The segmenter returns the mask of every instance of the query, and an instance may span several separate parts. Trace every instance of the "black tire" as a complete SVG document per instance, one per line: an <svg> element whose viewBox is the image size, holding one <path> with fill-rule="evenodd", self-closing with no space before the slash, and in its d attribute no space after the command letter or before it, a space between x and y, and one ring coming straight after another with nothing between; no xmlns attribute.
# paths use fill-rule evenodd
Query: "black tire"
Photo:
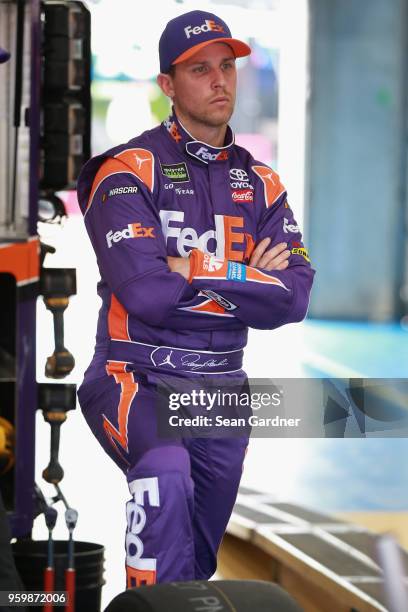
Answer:
<svg viewBox="0 0 408 612"><path fill-rule="evenodd" d="M238 612L302 612L302 608L281 588L275 584L263 581L227 581L198 581L161 584L130 589L115 597L104 612L194 612L198 609L203 610L215 610L219 612L230 612L234 610Z"/></svg>

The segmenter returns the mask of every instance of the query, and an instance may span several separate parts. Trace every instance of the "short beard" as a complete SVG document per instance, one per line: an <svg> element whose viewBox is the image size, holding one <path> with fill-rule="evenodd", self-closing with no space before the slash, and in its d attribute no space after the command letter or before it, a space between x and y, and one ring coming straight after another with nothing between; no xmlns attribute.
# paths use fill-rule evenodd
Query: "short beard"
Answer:
<svg viewBox="0 0 408 612"><path fill-rule="evenodd" d="M177 110L177 106L181 111L183 115L202 125L203 127L216 128L226 125L229 121L233 113L233 106L228 112L224 119L214 117L210 114L205 113L203 114L198 114L185 108L181 105L178 104L176 99L174 97L174 105Z"/></svg>

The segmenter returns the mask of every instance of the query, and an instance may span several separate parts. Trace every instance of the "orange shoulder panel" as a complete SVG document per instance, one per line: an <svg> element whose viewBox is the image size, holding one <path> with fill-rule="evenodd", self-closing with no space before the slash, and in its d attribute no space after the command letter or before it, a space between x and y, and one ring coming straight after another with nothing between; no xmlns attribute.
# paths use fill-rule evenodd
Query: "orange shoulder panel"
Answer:
<svg viewBox="0 0 408 612"><path fill-rule="evenodd" d="M152 193L154 186L154 156L149 150L140 148L127 149L118 154L113 158L108 158L100 167L94 179L87 205L87 211L92 203L96 191L104 179L113 174L127 172L132 174L144 183Z"/></svg>
<svg viewBox="0 0 408 612"><path fill-rule="evenodd" d="M280 181L278 174L276 173L270 168L266 166L252 166L252 170L260 177L262 181L264 186L265 201L267 208L274 204L279 197L285 190L285 188Z"/></svg>
<svg viewBox="0 0 408 612"><path fill-rule="evenodd" d="M102 181L109 176L114 174L126 172L131 172L130 168L126 168L122 162L116 159L112 158L108 158L100 167L98 171L95 176L90 194L87 205L87 211L92 203L94 195Z"/></svg>
<svg viewBox="0 0 408 612"><path fill-rule="evenodd" d="M120 160L128 166L132 173L136 175L148 188L152 193L154 186L154 157L151 151L141 148L132 148L121 152L114 157L114 158Z"/></svg>

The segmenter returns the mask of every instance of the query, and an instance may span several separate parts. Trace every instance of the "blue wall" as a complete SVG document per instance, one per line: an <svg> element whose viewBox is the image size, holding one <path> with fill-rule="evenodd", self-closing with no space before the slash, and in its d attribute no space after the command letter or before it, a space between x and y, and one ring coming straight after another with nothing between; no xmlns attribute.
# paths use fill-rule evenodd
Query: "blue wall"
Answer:
<svg viewBox="0 0 408 612"><path fill-rule="evenodd" d="M310 85L307 171L308 239L312 260L317 270L310 312L315 317L385 320L398 318L403 311L400 299L404 273L404 223L406 204L406 153L407 23L407 0L310 0L311 29L310 34Z"/></svg>

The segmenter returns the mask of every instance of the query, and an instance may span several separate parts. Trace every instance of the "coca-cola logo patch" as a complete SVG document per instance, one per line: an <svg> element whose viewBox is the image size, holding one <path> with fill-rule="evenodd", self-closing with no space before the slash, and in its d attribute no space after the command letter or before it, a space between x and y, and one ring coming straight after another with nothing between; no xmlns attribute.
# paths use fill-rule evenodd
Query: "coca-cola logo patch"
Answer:
<svg viewBox="0 0 408 612"><path fill-rule="evenodd" d="M234 202L238 203L242 202L243 203L252 203L253 201L253 191L250 189L240 189L236 190L232 190L232 198Z"/></svg>

